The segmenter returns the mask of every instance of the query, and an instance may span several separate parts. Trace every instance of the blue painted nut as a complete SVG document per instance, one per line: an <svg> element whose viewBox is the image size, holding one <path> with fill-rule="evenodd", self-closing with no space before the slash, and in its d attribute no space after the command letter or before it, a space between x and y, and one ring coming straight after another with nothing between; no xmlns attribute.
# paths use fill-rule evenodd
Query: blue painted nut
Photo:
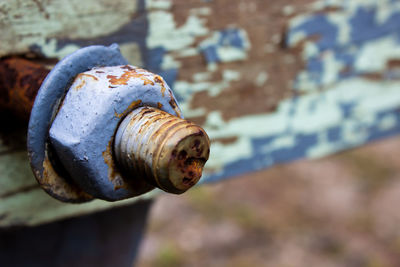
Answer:
<svg viewBox="0 0 400 267"><path fill-rule="evenodd" d="M75 184L85 192L93 197L113 201L140 195L157 187L170 193L183 193L200 179L202 169L209 156L209 138L202 128L183 119L179 108L171 90L161 77L145 70L128 65L107 67L97 67L77 75L60 106L49 132L50 141L57 157Z"/></svg>
<svg viewBox="0 0 400 267"><path fill-rule="evenodd" d="M48 131L59 108L62 99L77 75L93 68L101 66L115 66L128 64L127 60L122 56L117 45L113 44L107 47L105 46L91 46L82 48L67 56L57 63L44 80L38 92L31 112L28 129L27 142L27 147L30 163L35 177L42 188L50 195L62 201L79 203L91 200L93 197L77 186L59 161L55 152L50 143Z"/></svg>

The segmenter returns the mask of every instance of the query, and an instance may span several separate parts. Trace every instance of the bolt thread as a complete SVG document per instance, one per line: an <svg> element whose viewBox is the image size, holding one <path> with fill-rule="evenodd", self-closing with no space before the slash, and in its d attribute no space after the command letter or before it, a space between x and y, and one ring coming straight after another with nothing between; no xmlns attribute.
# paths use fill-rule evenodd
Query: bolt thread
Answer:
<svg viewBox="0 0 400 267"><path fill-rule="evenodd" d="M202 169L209 156L209 140L207 135L202 128L192 123L155 108L149 107L141 107L132 111L122 122L118 129L114 145L114 149L116 160L122 169L133 179L144 179L149 183L165 191L173 193L182 193L198 182L201 176Z"/></svg>

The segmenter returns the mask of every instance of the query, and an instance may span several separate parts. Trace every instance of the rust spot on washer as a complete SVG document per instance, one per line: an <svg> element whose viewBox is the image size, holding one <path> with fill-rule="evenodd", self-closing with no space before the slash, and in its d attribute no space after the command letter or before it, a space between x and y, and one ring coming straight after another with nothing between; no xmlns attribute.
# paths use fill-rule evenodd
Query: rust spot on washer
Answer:
<svg viewBox="0 0 400 267"><path fill-rule="evenodd" d="M108 144L106 149L102 154L104 162L107 164L108 168L108 176L109 180L113 183L114 187L114 191L122 188L126 188L126 184L124 182L120 173L117 169L116 165L113 159L113 150L112 152L113 144L114 139L111 139Z"/></svg>
<svg viewBox="0 0 400 267"><path fill-rule="evenodd" d="M98 81L98 78L95 76L90 74L82 73L77 75L79 76L77 77L81 76L79 77L88 77L93 79L94 80Z"/></svg>
<svg viewBox="0 0 400 267"><path fill-rule="evenodd" d="M142 103L142 100L137 100L135 101L134 101L126 108L124 112L119 114L115 112L115 116L119 118L123 117L132 110L138 106Z"/></svg>
<svg viewBox="0 0 400 267"><path fill-rule="evenodd" d="M133 78L137 78L141 79L144 83L144 85L148 85L149 84L154 85L154 82L148 78L145 74L139 73L137 73L135 69L134 70L130 70L126 71L119 77L118 77L114 75L107 75L107 78L112 85L127 85L128 81Z"/></svg>
<svg viewBox="0 0 400 267"><path fill-rule="evenodd" d="M122 66L121 69L125 69L131 71L135 69L133 67L129 65L124 65L126 66Z"/></svg>
<svg viewBox="0 0 400 267"><path fill-rule="evenodd" d="M87 82L83 79L82 79L80 84L74 87L73 87L75 91L79 91L86 83Z"/></svg>
<svg viewBox="0 0 400 267"><path fill-rule="evenodd" d="M36 170L36 177L41 177L38 180L41 186L46 192L55 197L63 201L67 201L71 202L75 201L90 200L94 198L84 191L79 189L76 185L66 181L65 179L59 176L48 157L46 157L43 162L43 172L41 176L38 170Z"/></svg>
<svg viewBox="0 0 400 267"><path fill-rule="evenodd" d="M85 77L91 78L92 79L96 81L98 81L98 78L96 76L89 74L83 73L79 73L81 74L78 74L75 80L76 82L78 79L82 79L81 80L80 84L74 87L75 92L76 91L78 91L86 84L86 80Z"/></svg>
<svg viewBox="0 0 400 267"><path fill-rule="evenodd" d="M163 97L165 96L166 86L165 88L165 83L162 77L158 75L156 75L154 80L155 80L156 83L160 84L161 88L161 92Z"/></svg>

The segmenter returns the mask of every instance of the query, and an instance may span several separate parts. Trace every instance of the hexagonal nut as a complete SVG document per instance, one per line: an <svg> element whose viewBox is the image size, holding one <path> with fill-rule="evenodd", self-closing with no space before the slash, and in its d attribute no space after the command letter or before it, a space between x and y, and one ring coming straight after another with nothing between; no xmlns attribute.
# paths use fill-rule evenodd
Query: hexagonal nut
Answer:
<svg viewBox="0 0 400 267"><path fill-rule="evenodd" d="M178 117L182 117L174 96L171 90L160 76L130 65L96 68L78 75L66 95L49 132L51 142L60 160L76 184L86 192L93 196L101 199L113 201L140 195L154 188L140 179L125 179L114 160L112 148L115 133L121 120L133 109L140 106L150 106L158 108Z"/></svg>

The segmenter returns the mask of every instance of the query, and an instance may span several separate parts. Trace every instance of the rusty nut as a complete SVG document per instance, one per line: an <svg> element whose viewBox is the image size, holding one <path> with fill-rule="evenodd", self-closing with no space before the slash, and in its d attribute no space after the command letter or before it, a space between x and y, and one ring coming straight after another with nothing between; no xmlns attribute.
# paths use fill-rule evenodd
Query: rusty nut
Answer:
<svg viewBox="0 0 400 267"><path fill-rule="evenodd" d="M142 106L151 107L177 117L181 117L181 112L171 90L161 77L142 69L129 65L95 68L78 75L66 95L52 124L49 132L50 140L58 157L75 183L87 193L97 198L113 201L139 195L153 189L157 183L149 183L139 178L133 179L124 177L124 170L118 167L113 151L114 138L121 120L134 109ZM202 130L204 138L197 142L209 143L208 138ZM203 162L208 159L208 155L206 151L201 156Z"/></svg>

